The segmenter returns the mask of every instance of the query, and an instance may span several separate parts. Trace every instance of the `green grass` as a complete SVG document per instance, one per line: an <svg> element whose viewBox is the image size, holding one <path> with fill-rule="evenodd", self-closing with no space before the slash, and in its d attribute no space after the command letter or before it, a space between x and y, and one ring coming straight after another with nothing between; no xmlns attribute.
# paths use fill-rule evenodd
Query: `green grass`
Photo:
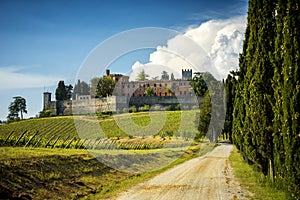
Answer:
<svg viewBox="0 0 300 200"><path fill-rule="evenodd" d="M171 157L177 155L177 151L182 151L180 148L156 150L130 150L125 152L126 156L133 156L134 159L145 158L155 154L154 159L147 163L149 165L154 165L170 157L170 164L159 168L157 170L140 173L134 173L113 169L101 163L86 150L66 149L55 149L37 148L33 149L18 147L0 147L0 175L1 179L0 186L0 196L3 198L23 197L30 196L34 199L78 199L84 197L90 199L98 199L111 197L142 181L144 181L172 167L192 158L199 156L200 149L203 154L213 149L213 145L206 143L194 144L177 159ZM111 158L118 158L124 152L115 150L109 151L96 151L92 151L94 156L100 157L110 153ZM139 167L143 167L145 163L140 163Z"/></svg>
<svg viewBox="0 0 300 200"><path fill-rule="evenodd" d="M28 131L17 145L24 146L29 139L33 136L35 132L39 131L39 134L30 143L35 144L41 136L42 139L38 146L43 147L52 136L54 135L52 142L59 138L55 146L57 147L62 146L74 137L84 139L114 138L139 137L144 137L156 135L169 135L165 133L170 133L174 135L186 135L187 132L191 135L195 134L197 130L194 122L197 111L169 111L165 112L147 112L113 115L103 119L99 119L95 117L87 116L63 116L47 118L29 119L0 126L0 147L11 132L15 131L6 144L6 146L12 146L24 130ZM71 146L74 147L76 142L74 141ZM65 143L62 142L67 139Z"/></svg>
<svg viewBox="0 0 300 200"><path fill-rule="evenodd" d="M287 196L283 191L277 190L271 186L271 185L266 179L260 172L254 170L252 166L248 165L243 159L241 155L238 152L236 148L235 147L231 154L229 159L234 172L235 178L236 176L239 182L240 182L243 189L247 190L253 194L247 198L257 200L285 200L289 198Z"/></svg>
<svg viewBox="0 0 300 200"><path fill-rule="evenodd" d="M212 151L215 147L215 145L210 143L199 143L192 146L186 151L177 159L167 165L155 170L142 173L119 182L110 184L105 190L99 193L90 195L85 197L84 199L109 199L124 191L125 191L139 183L146 181L165 171L169 169L185 162L189 160L203 155L210 151Z"/></svg>

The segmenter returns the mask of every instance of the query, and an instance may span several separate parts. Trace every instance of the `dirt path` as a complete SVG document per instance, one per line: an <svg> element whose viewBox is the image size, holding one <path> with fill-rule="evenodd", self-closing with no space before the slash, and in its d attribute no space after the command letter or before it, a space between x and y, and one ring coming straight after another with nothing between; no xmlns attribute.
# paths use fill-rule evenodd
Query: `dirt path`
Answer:
<svg viewBox="0 0 300 200"><path fill-rule="evenodd" d="M196 158L186 162L167 171L144 183L138 185L120 195L117 199L120 200L171 200L179 199L190 200L216 200L220 199L225 200L230 199L246 199L238 183L234 179L231 168L229 164L228 158L233 147L232 145L224 144L217 147L211 152L202 157Z"/></svg>

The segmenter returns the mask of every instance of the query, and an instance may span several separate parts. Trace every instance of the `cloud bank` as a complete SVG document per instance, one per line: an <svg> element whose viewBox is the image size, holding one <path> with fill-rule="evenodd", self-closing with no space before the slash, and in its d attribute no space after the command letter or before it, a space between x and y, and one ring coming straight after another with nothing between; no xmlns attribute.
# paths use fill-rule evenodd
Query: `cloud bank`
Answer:
<svg viewBox="0 0 300 200"><path fill-rule="evenodd" d="M46 86L52 86L57 84L58 80L63 80L62 78L43 75L37 74L25 74L20 72L22 68L18 67L1 67L0 70L0 90L20 89L27 88L40 88Z"/></svg>
<svg viewBox="0 0 300 200"><path fill-rule="evenodd" d="M132 67L132 72L129 79L134 80L139 72L143 69L152 77L159 76L163 70L174 74L178 79L181 75L181 69L186 69L190 68L194 71L206 72L207 71L213 74L218 79L225 79L230 71L238 68L238 63L239 53L241 53L246 23L246 16L238 16L227 19L219 20L211 20L206 22L195 28L190 28L183 34L178 35L168 41L166 46L158 46L155 51L150 56L148 63L141 63L137 61Z"/></svg>

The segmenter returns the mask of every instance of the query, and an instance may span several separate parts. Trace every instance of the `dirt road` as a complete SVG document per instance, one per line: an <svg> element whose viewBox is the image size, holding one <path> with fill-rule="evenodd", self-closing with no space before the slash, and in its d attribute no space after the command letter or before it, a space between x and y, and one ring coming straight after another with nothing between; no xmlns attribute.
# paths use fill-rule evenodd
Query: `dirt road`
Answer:
<svg viewBox="0 0 300 200"><path fill-rule="evenodd" d="M213 200L242 199L246 199L244 192L242 192L238 183L233 177L231 168L229 164L228 158L233 147L232 145L224 144L217 147L211 152L202 157L196 158L186 162L167 171L146 182L136 186L120 195L117 199L122 200L175 200L179 199L186 200L206 200L210 199Z"/></svg>

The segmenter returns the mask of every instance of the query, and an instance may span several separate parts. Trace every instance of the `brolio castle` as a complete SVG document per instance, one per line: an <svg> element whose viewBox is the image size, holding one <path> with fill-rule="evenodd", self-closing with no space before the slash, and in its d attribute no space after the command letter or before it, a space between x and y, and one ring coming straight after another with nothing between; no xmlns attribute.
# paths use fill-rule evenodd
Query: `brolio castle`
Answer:
<svg viewBox="0 0 300 200"><path fill-rule="evenodd" d="M190 109L194 106L198 106L198 99L191 90L188 80L192 78L192 69L187 70L182 70L182 75L181 79L169 79L169 75L162 76L161 80L130 81L129 82L129 77L121 74L110 74L110 70L106 70L106 76L112 77L116 84L114 94L116 94L105 98L95 98L90 95L81 95L74 93L76 97L74 100L56 101L51 101L51 92L44 92L43 106L43 110L50 110L55 114L59 115L78 114L98 113L107 111L118 112L122 111L126 108L133 106L138 108L141 106L147 105L151 106L158 105L162 107L169 106L175 107L179 104L184 105L186 109ZM151 87L153 92L151 96L146 96L145 90Z"/></svg>

